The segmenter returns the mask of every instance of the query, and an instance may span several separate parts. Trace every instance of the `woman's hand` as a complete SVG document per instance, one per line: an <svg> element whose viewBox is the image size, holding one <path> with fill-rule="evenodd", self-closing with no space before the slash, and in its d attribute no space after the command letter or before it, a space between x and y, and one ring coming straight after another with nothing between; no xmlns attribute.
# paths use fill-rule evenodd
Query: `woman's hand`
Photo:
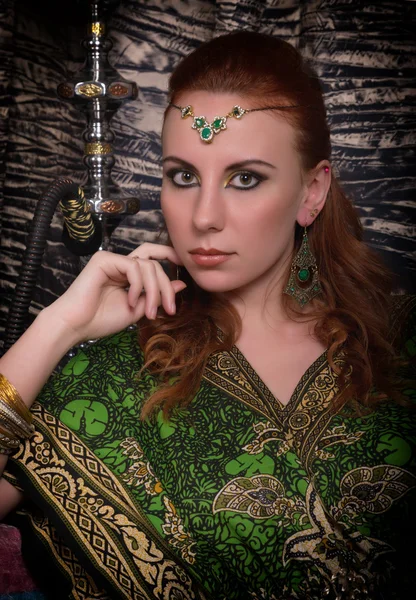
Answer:
<svg viewBox="0 0 416 600"><path fill-rule="evenodd" d="M65 293L52 304L43 310L18 340L0 359L0 371L18 390L26 406L30 407L42 387L59 361L71 347L83 340L100 338L117 332L138 321L145 315L151 319L155 317L158 307L162 305L168 314L175 314L175 294L187 286L181 281L170 281L158 261L167 259L175 264L182 264L172 247L145 243L127 257L101 250L95 254ZM3 510L9 510L20 498L19 494L12 493L6 483L2 482L0 493L0 516ZM7 460L7 456L0 456L0 476ZM9 501L6 497L9 491Z"/></svg>
<svg viewBox="0 0 416 600"><path fill-rule="evenodd" d="M177 265L183 264L172 247L149 243L145 243L127 256L104 251L99 251L93 255L85 267L65 293L46 309L51 322L58 320L65 326L72 337L78 341L103 337L117 332L138 321L145 315L150 319L155 319L158 307L162 306L168 314L176 314L175 295L187 286L183 281L170 281L159 261L168 260Z"/></svg>

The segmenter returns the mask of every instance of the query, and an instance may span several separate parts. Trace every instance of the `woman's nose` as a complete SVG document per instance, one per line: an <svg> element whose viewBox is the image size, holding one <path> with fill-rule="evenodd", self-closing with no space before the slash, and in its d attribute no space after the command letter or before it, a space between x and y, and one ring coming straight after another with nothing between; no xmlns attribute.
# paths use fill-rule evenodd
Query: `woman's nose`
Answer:
<svg viewBox="0 0 416 600"><path fill-rule="evenodd" d="M201 231L214 230L222 230L224 226L225 216L225 208L221 192L216 186L212 185L212 186L201 187L194 206L193 217L193 221L195 228Z"/></svg>

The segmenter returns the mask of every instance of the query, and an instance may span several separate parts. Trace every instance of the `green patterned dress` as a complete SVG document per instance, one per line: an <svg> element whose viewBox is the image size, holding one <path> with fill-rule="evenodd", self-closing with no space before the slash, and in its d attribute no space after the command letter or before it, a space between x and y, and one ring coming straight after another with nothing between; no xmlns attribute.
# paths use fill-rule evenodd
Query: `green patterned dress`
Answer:
<svg viewBox="0 0 416 600"><path fill-rule="evenodd" d="M29 559L38 572L48 570L44 587L61 591L51 598L94 599L228 600L341 599L410 599L416 579L411 548L416 543L415 520L416 472L416 413L390 401L369 415L358 419L346 410L335 412L331 409L338 382L323 353L304 374L286 407L277 401L238 349L211 355L199 391L188 408L177 410L168 422L159 417L143 423L139 417L142 404L158 383L150 373L137 380L143 358L133 329L83 347L61 372L50 379L33 409L38 431L10 459L5 477L31 498L14 516L29 543ZM392 330L408 355L415 355L414 313L415 297L400 297L392 317Z"/></svg>

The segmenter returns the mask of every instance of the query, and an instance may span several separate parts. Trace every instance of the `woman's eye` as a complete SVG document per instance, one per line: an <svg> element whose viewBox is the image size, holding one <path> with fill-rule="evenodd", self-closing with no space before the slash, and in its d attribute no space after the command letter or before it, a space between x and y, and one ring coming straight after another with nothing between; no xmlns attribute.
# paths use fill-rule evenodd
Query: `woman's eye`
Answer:
<svg viewBox="0 0 416 600"><path fill-rule="evenodd" d="M228 182L227 186L233 187L239 189L252 189L258 186L262 180L260 177L248 172L241 172L233 176Z"/></svg>
<svg viewBox="0 0 416 600"><path fill-rule="evenodd" d="M184 187L194 185L198 183L196 176L192 172L184 171L175 171L167 174L171 179L174 184L180 187Z"/></svg>

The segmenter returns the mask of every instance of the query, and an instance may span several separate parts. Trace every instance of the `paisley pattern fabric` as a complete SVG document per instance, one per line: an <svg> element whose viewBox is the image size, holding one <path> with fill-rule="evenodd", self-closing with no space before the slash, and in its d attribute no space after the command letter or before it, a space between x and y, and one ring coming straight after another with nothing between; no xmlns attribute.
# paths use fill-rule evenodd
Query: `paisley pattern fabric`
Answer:
<svg viewBox="0 0 416 600"><path fill-rule="evenodd" d="M133 598L259 600L346 598L401 599L409 596L415 582L408 549L414 544L416 530L413 506L416 498L416 412L389 400L367 416L357 417L347 408L335 411L332 403L338 383L324 352L302 377L289 403L284 407L272 395L237 347L211 355L199 390L189 407L177 409L167 422L160 414L145 422L140 419L141 406L158 382L149 372L137 378L143 359L134 328L86 346L46 385L33 409L37 433L20 448L8 464L7 479L25 491L32 501L18 512L29 537L45 547L59 569L71 598L82 599ZM416 353L414 325L416 298L401 297L397 303L406 319L405 338L400 343L408 356ZM415 390L403 379L403 392L414 401ZM391 323L400 319L396 309Z"/></svg>

